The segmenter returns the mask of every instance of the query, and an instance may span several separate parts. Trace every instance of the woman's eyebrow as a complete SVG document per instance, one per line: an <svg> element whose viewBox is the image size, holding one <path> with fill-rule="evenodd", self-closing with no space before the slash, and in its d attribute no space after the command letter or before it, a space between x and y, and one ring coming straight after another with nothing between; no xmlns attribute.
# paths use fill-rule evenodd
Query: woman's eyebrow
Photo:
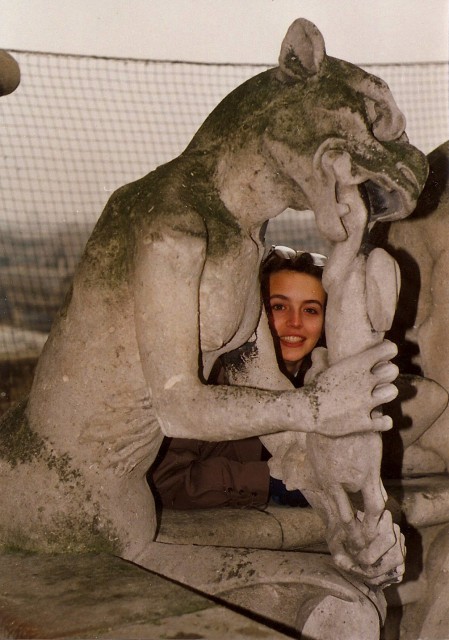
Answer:
<svg viewBox="0 0 449 640"><path fill-rule="evenodd" d="M276 299L274 298L285 300L290 300L289 296L287 296L283 294L271 294L269 300ZM318 300L314 299L309 299L311 300L305 300L301 302L304 304L309 304L313 303L318 305L322 308L323 308L323 304Z"/></svg>
<svg viewBox="0 0 449 640"><path fill-rule="evenodd" d="M307 300L303 301L303 303L308 304L314 303L322 307L323 305L319 300L313 299L309 299L311 300Z"/></svg>

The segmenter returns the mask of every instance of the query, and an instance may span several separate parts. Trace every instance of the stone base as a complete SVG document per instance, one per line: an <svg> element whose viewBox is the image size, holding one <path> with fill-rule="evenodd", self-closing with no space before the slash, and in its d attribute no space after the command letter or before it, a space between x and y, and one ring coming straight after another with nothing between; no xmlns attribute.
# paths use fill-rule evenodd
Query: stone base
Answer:
<svg viewBox="0 0 449 640"><path fill-rule="evenodd" d="M310 508L295 508L271 505L264 509L251 508L247 509L223 508L196 510L175 510L165 509L161 512L156 540L165 544L211 545L219 547L234 547L254 549L288 550L307 549L326 550L325 539L325 528L317 512Z"/></svg>
<svg viewBox="0 0 449 640"><path fill-rule="evenodd" d="M360 640L357 630L363 629L363 640L379 640L380 622L385 616L385 599L381 590L372 590L356 577L345 577L335 568L331 555L322 553L178 544L165 544L155 541L138 561L143 566L170 579L208 595L251 616L267 621L275 628L281 628L293 636L314 640Z"/></svg>
<svg viewBox="0 0 449 640"><path fill-rule="evenodd" d="M245 616L187 588L118 558L106 555L40 555L9 554L0 556L0 638L91 638L160 640L170 638L193 638L249 640L259 639L274 640L291 637L258 621Z"/></svg>
<svg viewBox="0 0 449 640"><path fill-rule="evenodd" d="M156 541L168 544L207 545L256 549L326 551L325 536L325 529L317 512L310 508L292 508L270 504L266 509L242 509L224 508L197 510L163 510L159 515L159 522ZM389 496L386 507L391 511L394 521L403 526L406 522L408 526L420 529L449 522L449 474L436 474L423 477L385 480L384 484Z"/></svg>

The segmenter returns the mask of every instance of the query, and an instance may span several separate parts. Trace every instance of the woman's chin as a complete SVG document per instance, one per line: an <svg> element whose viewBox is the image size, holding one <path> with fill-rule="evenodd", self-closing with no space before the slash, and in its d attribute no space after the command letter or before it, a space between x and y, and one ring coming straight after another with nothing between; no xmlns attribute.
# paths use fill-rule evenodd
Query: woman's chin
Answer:
<svg viewBox="0 0 449 640"><path fill-rule="evenodd" d="M305 356L299 356L294 358L290 357L285 357L283 356L284 363L287 370L289 374L295 374L298 370L301 364L304 357Z"/></svg>

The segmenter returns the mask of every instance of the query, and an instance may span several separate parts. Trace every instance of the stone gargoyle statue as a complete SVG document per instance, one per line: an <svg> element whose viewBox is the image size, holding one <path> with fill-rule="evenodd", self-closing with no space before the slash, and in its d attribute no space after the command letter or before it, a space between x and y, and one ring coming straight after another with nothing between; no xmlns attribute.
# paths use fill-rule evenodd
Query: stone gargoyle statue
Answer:
<svg viewBox="0 0 449 640"><path fill-rule="evenodd" d="M393 523L391 513L385 509L387 497L380 475L382 456L382 437L378 431L367 434L354 434L334 439L318 433L309 433L306 437L306 456L302 470L308 481L299 484L313 506L320 511L327 526L327 541L336 563L344 570L359 573L374 584L399 582L404 572L404 542L398 526ZM364 202L354 195L354 189L341 189L340 202L347 204L347 212L341 217L347 233L347 239L335 244L323 273L323 285L327 291L326 324L327 361L330 365L380 342L393 321L400 288L400 272L396 261L382 248L375 248L371 251L362 245L368 221L368 212ZM372 549L380 545L389 548L381 561L391 560L396 567L385 575L376 556L371 557ZM335 170L349 180L350 166L346 158L340 158L334 165ZM360 492L363 500L361 510L355 509L350 497Z"/></svg>
<svg viewBox="0 0 449 640"><path fill-rule="evenodd" d="M401 299L390 335L400 345L401 357L400 371L418 373L436 381L445 389L449 389L449 371L447 365L449 357L449 343L446 337L446 329L449 318L449 289L447 285L449 265L449 142L445 142L428 155L429 177L413 214L399 225L390 223L373 230L372 242L387 249L396 259L400 267L403 279ZM396 455L402 462L402 476L447 472L449 468L449 408L422 434L418 433L408 447L397 451Z"/></svg>
<svg viewBox="0 0 449 640"><path fill-rule="evenodd" d="M371 240L374 244L385 249L395 258L401 270L402 280L400 299L390 335L399 345L398 365L404 374L422 375L439 383L444 389L449 390L449 341L447 337L447 328L449 320L449 193L449 142L444 142L428 155L429 176L415 210L407 219L373 228ZM447 603L449 595L448 566L449 558L449 506L447 499L449 488L449 410L448 408L423 432L412 430L404 419L404 433L384 433L385 448L391 451L394 460L387 460L385 474L395 477L403 476L402 486L424 481L423 490L424 500L421 506L421 526L406 535L406 544L414 547L408 564L412 567L409 578L396 588L396 600L402 603L401 638L442 638L448 636L449 618ZM432 482L439 487L439 494L432 495ZM433 512L439 507L438 518Z"/></svg>
<svg viewBox="0 0 449 640"><path fill-rule="evenodd" d="M386 431L392 420L374 409L396 398L397 367L389 362L397 353L394 343L381 339L361 352L347 355L316 375L311 385L296 390L281 376L260 301L258 270L264 252L263 233L266 222L288 208L314 210L319 231L334 245L348 237L342 218L347 212L348 193L354 203L366 201L371 214L382 220L398 220L411 213L428 174L425 156L410 144L404 132L404 119L384 82L349 63L327 56L320 31L307 20L299 19L290 27L281 48L279 66L255 76L234 90L213 110L182 155L113 193L87 244L66 299L40 357L30 396L3 416L0 426L0 546L40 551L109 551L150 568L154 566L156 515L146 475L164 436L217 440L263 435L281 469L290 442L280 434L313 432L330 437ZM248 342L255 334L260 375L256 384L226 386L206 384L216 358ZM382 571L395 570L396 562Z"/></svg>

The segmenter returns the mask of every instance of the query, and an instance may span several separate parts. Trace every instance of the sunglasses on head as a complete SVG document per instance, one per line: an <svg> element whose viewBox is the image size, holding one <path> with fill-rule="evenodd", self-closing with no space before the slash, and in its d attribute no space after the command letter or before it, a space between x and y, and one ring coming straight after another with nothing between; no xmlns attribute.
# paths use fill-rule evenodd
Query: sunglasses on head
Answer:
<svg viewBox="0 0 449 640"><path fill-rule="evenodd" d="M308 254L311 256L313 264L318 267L324 267L328 259L325 255L317 253L310 252L299 250L297 251L289 247L280 245L272 245L267 255L267 258L274 254L285 259L294 259L299 256L303 254Z"/></svg>

